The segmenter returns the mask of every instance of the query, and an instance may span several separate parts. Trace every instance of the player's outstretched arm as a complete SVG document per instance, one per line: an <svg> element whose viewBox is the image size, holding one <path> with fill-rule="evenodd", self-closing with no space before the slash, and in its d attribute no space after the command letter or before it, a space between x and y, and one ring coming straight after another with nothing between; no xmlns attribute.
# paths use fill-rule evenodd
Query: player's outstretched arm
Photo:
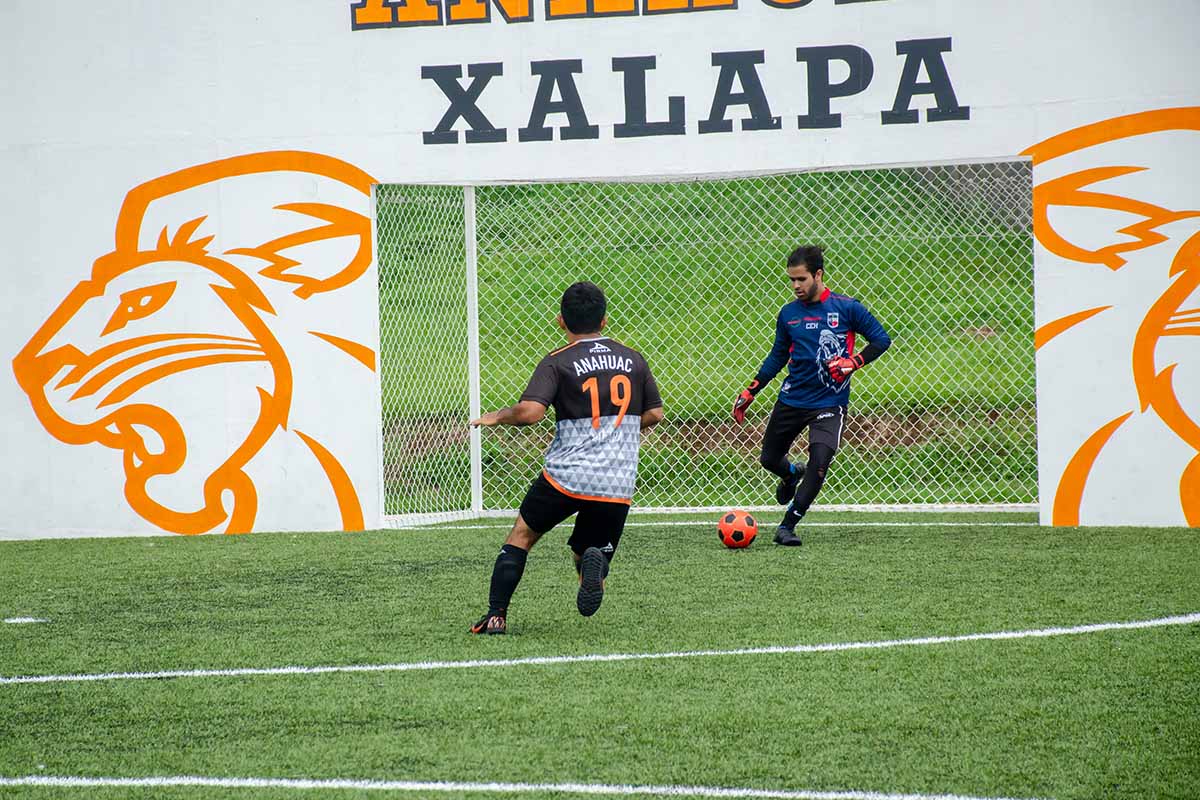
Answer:
<svg viewBox="0 0 1200 800"><path fill-rule="evenodd" d="M503 425L522 426L534 424L541 421L545 416L548 407L541 403L526 400L509 407L489 412L474 420L469 421L470 426L488 426Z"/></svg>
<svg viewBox="0 0 1200 800"><path fill-rule="evenodd" d="M744 423L746 411L758 393L784 366L790 358L791 338L781 310L777 317L775 335L772 348L756 375L747 388L742 391L735 400L732 407L732 416L739 425Z"/></svg>
<svg viewBox="0 0 1200 800"><path fill-rule="evenodd" d="M656 425L664 419L664 413L662 407L660 406L655 408L649 409L642 413L640 427L642 432Z"/></svg>

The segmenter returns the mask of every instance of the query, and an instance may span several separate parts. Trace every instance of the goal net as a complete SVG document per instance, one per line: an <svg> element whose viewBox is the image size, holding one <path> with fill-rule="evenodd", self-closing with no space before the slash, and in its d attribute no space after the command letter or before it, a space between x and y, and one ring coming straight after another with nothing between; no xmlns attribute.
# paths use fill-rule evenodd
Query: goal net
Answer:
<svg viewBox="0 0 1200 800"><path fill-rule="evenodd" d="M386 514L446 518L517 508L554 433L551 419L530 428L468 429L471 414L516 403L538 359L564 342L554 320L563 288L579 279L597 282L609 296L609 335L643 352L657 377L667 419L644 437L635 508L755 508L773 504L774 479L757 464L761 438L783 372L759 396L741 427L730 417L731 402L755 374L773 340L775 315L792 297L784 270L785 257L798 244L819 243L826 249L826 285L863 301L888 330L894 343L883 357L855 376L844 439L816 507L897 507L1028 506L1036 501L1031 170L1025 161L946 166L797 173L723 179L478 185L380 185L376 191L376 243L380 285L383 460ZM803 434L792 455L803 458Z"/></svg>

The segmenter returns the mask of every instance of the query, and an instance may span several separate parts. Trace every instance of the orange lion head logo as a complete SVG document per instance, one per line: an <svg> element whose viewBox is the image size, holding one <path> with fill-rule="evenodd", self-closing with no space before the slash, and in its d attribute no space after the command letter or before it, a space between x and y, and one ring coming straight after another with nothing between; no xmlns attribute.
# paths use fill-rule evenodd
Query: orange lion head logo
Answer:
<svg viewBox="0 0 1200 800"><path fill-rule="evenodd" d="M91 275L70 292L12 362L15 374L46 431L68 444L98 443L122 453L125 499L138 515L166 531L192 535L223 527L227 533L253 529L260 497L248 465L278 432L287 430L295 401L295 366L284 341L295 321L280 318L265 286L294 302L311 304L348 286L368 270L372 253L370 220L351 206L365 207L373 179L360 170L336 159L311 153L273 152L245 155L193 167L144 183L128 193L118 217L114 250L96 260ZM364 517L353 485L337 458L312 435L292 429L319 466L334 492L345 529L362 529ZM353 357L357 368L375 369L373 350L353 340L318 331L300 331ZM196 210L214 206L214 192L222 192L222 211L237 210L236 219L216 221ZM240 204L228 198L253 180L253 198ZM198 375L206 390L196 391ZM226 230L242 227L232 238Z"/></svg>
<svg viewBox="0 0 1200 800"><path fill-rule="evenodd" d="M1082 442L1061 475L1053 500L1052 523L1058 525L1078 525L1084 491L1102 453L1122 426L1140 413L1160 421L1192 456L1178 480L1180 504L1187 524L1200 527L1200 363L1192 337L1200 336L1200 214L1193 182L1173 176L1164 180L1163 172L1185 168L1161 145L1200 132L1200 107L1155 110L1112 119L1064 132L1024 151L1048 177L1033 187L1034 229L1038 241L1055 256L1091 271L1081 286L1081 309L1041 325L1034 335L1037 349L1079 324L1124 316L1137 326L1131 341L1108 341L1102 346L1126 349L1133 392L1115 391L1116 396L1132 394L1137 406L1104 423ZM1146 305L1144 286L1161 292Z"/></svg>

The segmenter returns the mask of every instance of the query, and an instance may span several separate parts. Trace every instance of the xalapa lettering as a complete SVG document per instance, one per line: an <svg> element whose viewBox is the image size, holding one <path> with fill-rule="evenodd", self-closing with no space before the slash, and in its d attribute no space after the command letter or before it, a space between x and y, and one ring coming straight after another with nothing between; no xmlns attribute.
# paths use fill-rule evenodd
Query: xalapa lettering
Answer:
<svg viewBox="0 0 1200 800"><path fill-rule="evenodd" d="M881 125L920 123L921 114L911 106L916 96L931 95L935 106L924 110L925 123L970 119L970 107L959 103L943 54L952 52L951 37L897 41L894 54L903 60L892 107L880 111ZM768 98L757 68L766 62L765 50L711 53L711 65L716 71L707 117L696 122L695 131L701 135L734 131L735 121L728 116L731 108L745 107L738 125L741 131L781 130L785 121L771 106L794 98ZM435 127L422 133L425 145L459 144L461 134L453 128L460 120L467 126L461 138L468 144L506 142L509 138L508 127L497 127L479 104L491 81L504 77L504 65L498 61L464 65L458 64L422 66L421 77L436 84L449 106ZM516 130L518 142L538 142L559 141L600 139L600 127L591 122L574 77L585 72L582 59L530 61L529 72L537 82L526 124ZM806 67L807 103L803 112L789 119L789 125L801 129L841 128L841 115L833 110L833 100L863 93L874 79L874 57L864 48L851 44L796 48L795 60ZM647 74L658 67L656 55L613 57L610 68L624 88L624 120L613 125L613 138L687 135L685 96L668 96L666 120L648 119ZM546 119L553 114L566 116L566 124L551 128ZM845 77L834 83L834 63Z"/></svg>

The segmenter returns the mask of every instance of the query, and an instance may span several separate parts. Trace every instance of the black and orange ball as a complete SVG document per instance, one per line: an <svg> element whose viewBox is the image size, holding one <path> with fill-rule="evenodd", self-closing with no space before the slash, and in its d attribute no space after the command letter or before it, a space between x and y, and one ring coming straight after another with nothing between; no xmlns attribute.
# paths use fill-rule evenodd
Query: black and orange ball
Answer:
<svg viewBox="0 0 1200 800"><path fill-rule="evenodd" d="M735 509L723 513L718 522L717 528L718 536L722 544L731 549L738 549L748 547L753 541L757 534L757 524L755 518L745 510Z"/></svg>

